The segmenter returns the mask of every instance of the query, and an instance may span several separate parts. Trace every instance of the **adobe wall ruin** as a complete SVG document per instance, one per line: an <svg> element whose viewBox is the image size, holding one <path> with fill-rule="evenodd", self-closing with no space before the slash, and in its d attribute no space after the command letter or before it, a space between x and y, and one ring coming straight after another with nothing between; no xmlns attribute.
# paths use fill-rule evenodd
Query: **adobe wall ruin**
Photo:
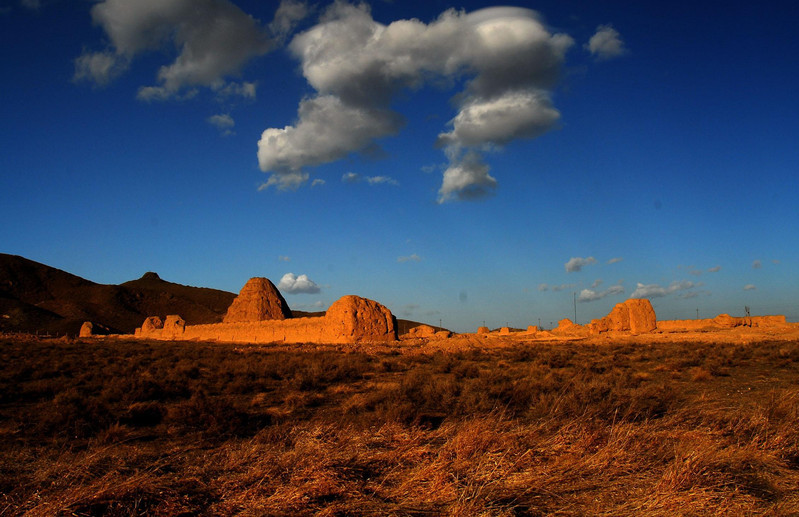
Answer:
<svg viewBox="0 0 799 517"><path fill-rule="evenodd" d="M179 315L169 315L163 323L159 317L148 317L141 327L136 329L135 336L143 339L166 340L189 340L260 344L271 343L304 343L335 344L397 341L396 321L390 310L375 301L352 295L344 296L331 305L323 317L293 318L286 302L271 282L263 277L249 280L230 307L222 323L195 325L187 325Z"/></svg>

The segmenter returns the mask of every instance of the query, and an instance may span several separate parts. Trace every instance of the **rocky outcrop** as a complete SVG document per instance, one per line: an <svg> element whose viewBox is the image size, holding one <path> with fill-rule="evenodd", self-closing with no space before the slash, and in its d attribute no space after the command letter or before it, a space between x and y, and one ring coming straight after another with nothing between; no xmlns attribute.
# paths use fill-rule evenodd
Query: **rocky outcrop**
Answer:
<svg viewBox="0 0 799 517"><path fill-rule="evenodd" d="M607 332L629 332L635 334L639 334L653 331L657 326L657 322L655 313L650 301L646 299L630 299L622 303L617 304L609 314L604 318L592 320L589 326L591 332L596 334Z"/></svg>
<svg viewBox="0 0 799 517"><path fill-rule="evenodd" d="M375 301L353 295L349 295L341 298L331 305L325 314L327 332L332 340L337 343L347 343L369 341L397 341L397 327L395 318L387 308Z"/></svg>
<svg viewBox="0 0 799 517"><path fill-rule="evenodd" d="M482 326L478 328L477 333L480 334L489 334L490 332L489 328L485 326Z"/></svg>
<svg viewBox="0 0 799 517"><path fill-rule="evenodd" d="M85 321L82 325L79 332L79 337L106 336L111 334L111 330L107 327L99 324L94 323L90 321Z"/></svg>
<svg viewBox="0 0 799 517"><path fill-rule="evenodd" d="M273 320L284 320L292 317L291 311L287 303L273 283L266 278L256 277L250 279L241 290L239 294L233 301L224 318L222 323L251 322Z"/></svg>

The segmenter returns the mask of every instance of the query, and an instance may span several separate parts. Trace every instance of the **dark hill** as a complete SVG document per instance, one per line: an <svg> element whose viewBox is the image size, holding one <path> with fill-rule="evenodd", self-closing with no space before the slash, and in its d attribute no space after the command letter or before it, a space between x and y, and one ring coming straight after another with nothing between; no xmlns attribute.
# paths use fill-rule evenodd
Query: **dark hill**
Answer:
<svg viewBox="0 0 799 517"><path fill-rule="evenodd" d="M14 255L0 254L0 330L9 331L77 334L83 321L91 321L109 327L113 332L131 333L148 316L156 315L179 314L190 324L211 323L220 321L235 295L225 291L181 285L161 280L156 273L147 273L142 278L119 285L98 284L55 268Z"/></svg>
<svg viewBox="0 0 799 517"><path fill-rule="evenodd" d="M169 314L178 314L189 324L220 323L236 294L215 289L187 286L162 280L157 273L147 272L141 278L116 285L98 284L66 272L16 255L0 254L0 331L15 332L77 335L83 322L88 321L104 326L116 333L133 333L149 315L164 317ZM398 323L401 334L422 323L400 319ZM292 311L295 317L307 317L324 316L324 312Z"/></svg>

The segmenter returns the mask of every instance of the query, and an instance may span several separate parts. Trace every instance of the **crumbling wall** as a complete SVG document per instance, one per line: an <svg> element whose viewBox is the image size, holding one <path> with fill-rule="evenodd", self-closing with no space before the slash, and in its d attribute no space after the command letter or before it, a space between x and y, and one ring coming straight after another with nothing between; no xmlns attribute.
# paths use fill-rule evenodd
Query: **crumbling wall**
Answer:
<svg viewBox="0 0 799 517"><path fill-rule="evenodd" d="M150 317L142 327L136 330L136 336L148 339L173 340L193 340L246 343L348 343L397 341L396 320L388 309L377 302L356 296L345 296L333 304L323 317L276 319L197 325L188 325L178 316L168 316L162 328L157 328Z"/></svg>
<svg viewBox="0 0 799 517"><path fill-rule="evenodd" d="M787 325L786 317L782 315L759 316L747 317L733 317L726 314L721 314L713 318L685 320L665 320L657 322L657 329L663 331L677 331L710 330L722 328L748 327L765 328L779 328Z"/></svg>

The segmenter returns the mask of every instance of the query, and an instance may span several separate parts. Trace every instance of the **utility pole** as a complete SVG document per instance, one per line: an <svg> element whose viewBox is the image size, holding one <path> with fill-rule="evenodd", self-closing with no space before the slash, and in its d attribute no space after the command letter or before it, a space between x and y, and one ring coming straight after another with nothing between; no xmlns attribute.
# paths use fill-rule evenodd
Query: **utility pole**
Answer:
<svg viewBox="0 0 799 517"><path fill-rule="evenodd" d="M699 319L699 310L697 307L696 312L696 319Z"/></svg>
<svg viewBox="0 0 799 517"><path fill-rule="evenodd" d="M576 292L573 293L574 312L574 323L577 324L577 320L576 301Z"/></svg>

